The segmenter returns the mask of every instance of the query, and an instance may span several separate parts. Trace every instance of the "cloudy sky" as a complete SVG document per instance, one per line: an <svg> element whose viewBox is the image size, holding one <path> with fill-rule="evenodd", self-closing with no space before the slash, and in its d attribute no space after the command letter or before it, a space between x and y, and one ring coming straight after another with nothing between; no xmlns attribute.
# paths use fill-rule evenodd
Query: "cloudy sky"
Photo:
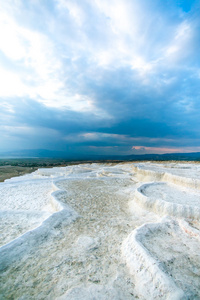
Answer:
<svg viewBox="0 0 200 300"><path fill-rule="evenodd" d="M21 149L44 149L65 151L68 153L117 154L191 152L200 151L200 4L200 0L37 0L0 0L0 152Z"/></svg>

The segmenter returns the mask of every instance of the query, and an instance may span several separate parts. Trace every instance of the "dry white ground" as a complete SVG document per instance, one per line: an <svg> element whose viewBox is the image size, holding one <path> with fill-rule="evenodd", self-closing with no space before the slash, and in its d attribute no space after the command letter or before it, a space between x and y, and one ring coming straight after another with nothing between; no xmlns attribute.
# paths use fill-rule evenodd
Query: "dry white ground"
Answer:
<svg viewBox="0 0 200 300"><path fill-rule="evenodd" d="M132 163L122 164L91 164L48 169L41 169L31 174L9 180L4 183L0 183L0 244L0 299L83 299L87 300L110 299L200 299L200 219L198 214L200 207L200 164L167 163L163 164L147 163L136 164Z"/></svg>

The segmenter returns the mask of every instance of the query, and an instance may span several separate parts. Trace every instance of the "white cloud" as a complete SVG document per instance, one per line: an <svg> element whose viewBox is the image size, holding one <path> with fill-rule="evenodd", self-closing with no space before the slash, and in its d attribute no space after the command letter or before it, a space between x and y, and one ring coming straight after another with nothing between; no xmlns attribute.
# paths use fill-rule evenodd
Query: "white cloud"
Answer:
<svg viewBox="0 0 200 300"><path fill-rule="evenodd" d="M12 17L10 17L6 11L0 13L0 49L9 60L14 68L8 68L5 66L0 68L0 78L1 82L0 97L29 97L47 106L56 108L72 110L82 112L89 112L103 118L109 117L108 114L101 109L95 107L94 100L90 97L73 91L70 86L66 85L65 79L71 75L66 74L71 70L64 70L64 66L57 50L54 40L43 33L23 27ZM73 17L79 18L78 11L78 6L74 6L68 2ZM59 41L61 46L62 42L63 41Z"/></svg>
<svg viewBox="0 0 200 300"><path fill-rule="evenodd" d="M69 77L72 66L64 65L62 59L64 54L72 60L75 67L78 59L86 58L89 64L89 68L84 72L90 76L89 71L92 75L98 64L100 72L105 68L113 68L128 67L137 72L139 76L145 79L151 78L151 73L158 68L158 61L150 59L141 48L144 47L144 40L148 45L147 33L143 33L142 26L146 29L147 24L142 22L148 17L148 13L135 2L118 0L112 1L98 0L87 2L96 18L96 23L94 28L98 28L97 35L99 34L98 45L92 42L87 28L91 28L90 17L83 2L64 0L58 0L58 6L61 11L66 10L67 14L60 16L61 20L55 19L54 21L58 29L61 21L65 30L65 36L59 32L56 37L56 42L60 48L64 47L60 54L55 43L55 36L51 36L23 26L23 22L19 23L13 16L15 15L15 7L9 6L9 9L12 13L12 17L8 13L8 8L0 13L0 49L13 63L18 69L16 73L14 70L1 70L1 77L4 77L4 88L0 92L0 96L5 96L9 97L13 95L31 97L48 106L66 108L78 111L90 110L90 106L87 99L92 97L88 95L75 96L80 92L73 91L65 79ZM177 29L173 44L169 45L166 51L168 55L177 51L177 46L189 30L188 26L185 22ZM73 39L68 39L72 27L74 31L73 21L79 26L78 35L75 35ZM18 1L16 7L23 9L22 2ZM92 99L93 105L92 107L95 111L95 99ZM13 86L13 92L9 91L9 86ZM149 84L151 83L147 80L143 82ZM62 37L67 40L61 40ZM81 26L84 24L88 26Z"/></svg>
<svg viewBox="0 0 200 300"><path fill-rule="evenodd" d="M11 67L4 64L0 70L0 77L2 84L0 91L0 97L29 97L49 107L72 110L79 112L89 112L101 118L111 118L110 114L104 110L103 105L96 104L98 97L95 91L87 91L87 82L101 81L102 86L110 84L105 81L106 70L115 72L119 69L127 70L133 80L133 86L139 82L141 86L145 85L156 90L161 89L163 85L169 85L173 83L174 77L170 75L163 76L165 70L174 69L176 61L188 53L186 49L193 36L192 22L180 20L174 21L168 26L170 18L162 12L162 19L158 17L161 13L153 11L144 1L118 0L95 0L83 1L61 0L53 1L57 8L52 8L52 16L44 22L48 27L40 31L33 26L27 27L23 21L16 18L16 11L21 10L28 14L22 1L16 0L12 6L12 1L8 0L9 6L3 5L0 14L0 49L10 62ZM40 1L33 1L31 16L37 20L37 12L40 8ZM155 25L158 20L159 26Z"/></svg>
<svg viewBox="0 0 200 300"><path fill-rule="evenodd" d="M0 91L0 96L5 97L16 96L43 97L40 93L41 85L46 84L49 88L51 85L51 91L54 96L62 84L59 80L58 71L61 67L60 61L56 57L53 52L53 46L50 40L44 34L28 29L24 28L17 23L4 12L5 13L0 13L0 50L8 57L15 68L6 70L5 67L0 69L1 82L3 82L2 88Z"/></svg>
<svg viewBox="0 0 200 300"><path fill-rule="evenodd" d="M99 132L87 132L79 135L80 137L85 139L86 140L98 140L109 139L107 138L111 139L128 140L130 137L123 135L118 134L114 134Z"/></svg>
<svg viewBox="0 0 200 300"><path fill-rule="evenodd" d="M19 29L13 21L13 20L9 18L6 14L0 13L0 48L5 54L5 55L14 60L19 60L24 58L26 54L26 50L24 46L26 42L26 41L25 37L21 34L19 33Z"/></svg>
<svg viewBox="0 0 200 300"><path fill-rule="evenodd" d="M25 86L24 85L21 81L18 75L13 72L9 71L8 71L4 68L0 67L0 78L1 86L0 93L0 97L11 97L15 96L19 97L24 95Z"/></svg>
<svg viewBox="0 0 200 300"><path fill-rule="evenodd" d="M192 24L191 22L191 24L187 21L183 21L175 28L174 35L171 41L166 47L164 51L163 60L167 59L166 60L166 64L167 63L171 66L176 66L173 64L177 64L181 62L180 61L184 59L184 67L186 67L186 63L185 59L191 55L191 53L193 46L193 40L194 30Z"/></svg>
<svg viewBox="0 0 200 300"><path fill-rule="evenodd" d="M79 27L82 26L86 18L85 12L84 11L81 7L80 2L78 5L76 1L64 0L57 0L59 9L62 10L67 10L67 11L72 19Z"/></svg>
<svg viewBox="0 0 200 300"><path fill-rule="evenodd" d="M107 1L105 0L95 0L94 2L98 10L102 13L109 19L109 23L114 34L119 37L123 39L125 34L126 37L127 35L134 36L138 28L137 29L138 19L138 7L136 3L137 2L131 3L130 1L116 0Z"/></svg>
<svg viewBox="0 0 200 300"><path fill-rule="evenodd" d="M179 147L155 147L137 146L133 146L132 149L132 153L135 154L161 154L172 153L170 154L177 153L183 153L198 152L200 151L200 147L183 147L185 148Z"/></svg>

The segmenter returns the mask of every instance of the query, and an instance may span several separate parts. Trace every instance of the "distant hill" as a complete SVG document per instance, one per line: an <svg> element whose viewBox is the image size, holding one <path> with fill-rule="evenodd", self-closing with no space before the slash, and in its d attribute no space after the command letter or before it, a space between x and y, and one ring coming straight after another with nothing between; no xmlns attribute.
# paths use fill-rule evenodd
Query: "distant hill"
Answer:
<svg viewBox="0 0 200 300"><path fill-rule="evenodd" d="M200 152L194 152L190 153L175 153L157 154L150 154L136 155L132 155L126 156L126 159L129 160L158 160L156 161L163 160L180 160L199 161L200 159Z"/></svg>
<svg viewBox="0 0 200 300"><path fill-rule="evenodd" d="M23 150L4 152L0 153L0 158L56 158L60 158L68 160L124 160L128 161L145 160L151 160L160 161L173 160L200 161L200 152L184 153L177 153L155 154L129 155L123 156L125 155L101 155L79 154L73 154L62 151L54 151L43 149L31 149L27 150Z"/></svg>

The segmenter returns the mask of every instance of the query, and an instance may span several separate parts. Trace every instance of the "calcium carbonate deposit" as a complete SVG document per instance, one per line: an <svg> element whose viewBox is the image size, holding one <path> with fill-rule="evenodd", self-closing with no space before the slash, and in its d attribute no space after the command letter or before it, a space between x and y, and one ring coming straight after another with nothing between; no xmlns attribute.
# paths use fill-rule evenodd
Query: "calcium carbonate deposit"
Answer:
<svg viewBox="0 0 200 300"><path fill-rule="evenodd" d="M129 162L114 164L86 164L48 169L40 169L31 174L10 179L0 184L0 299L65 299L69 300L152 299L166 299L170 300L187 299L200 299L200 164L190 163L134 163Z"/></svg>

